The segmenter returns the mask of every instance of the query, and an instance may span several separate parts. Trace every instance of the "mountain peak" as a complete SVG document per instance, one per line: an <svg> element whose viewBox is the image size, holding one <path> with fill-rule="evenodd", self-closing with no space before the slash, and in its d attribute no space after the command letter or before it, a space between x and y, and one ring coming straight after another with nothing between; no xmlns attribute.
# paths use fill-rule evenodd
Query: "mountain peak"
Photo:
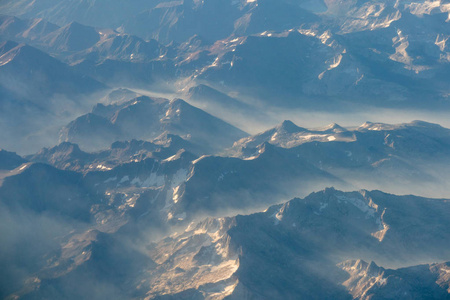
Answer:
<svg viewBox="0 0 450 300"><path fill-rule="evenodd" d="M0 170L11 170L17 167L26 162L28 161L25 159L13 152L5 151L7 150L0 149Z"/></svg>
<svg viewBox="0 0 450 300"><path fill-rule="evenodd" d="M79 23L75 21L73 21L71 22L65 26L63 27L68 28L89 28L89 26L86 26Z"/></svg>
<svg viewBox="0 0 450 300"><path fill-rule="evenodd" d="M178 135L174 134L169 133L171 132L165 131L164 132L153 140L156 144L162 144L174 142L188 142Z"/></svg>
<svg viewBox="0 0 450 300"><path fill-rule="evenodd" d="M83 25L77 22L72 22L57 30L52 33L47 37L47 41L52 48L61 50L66 51L79 51L87 49L91 47L95 44L100 40L100 35L94 28L89 26Z"/></svg>
<svg viewBox="0 0 450 300"><path fill-rule="evenodd" d="M204 84L199 84L195 86L189 88L189 93L193 93L195 92L207 90L207 91L212 90L213 90L212 88Z"/></svg>
<svg viewBox="0 0 450 300"><path fill-rule="evenodd" d="M328 187L324 189L323 192L325 194L334 194L337 190L333 187Z"/></svg>
<svg viewBox="0 0 450 300"><path fill-rule="evenodd" d="M81 151L78 145L74 143L68 142L63 142L58 145L52 148L59 151L68 150L75 152L81 152Z"/></svg>
<svg viewBox="0 0 450 300"><path fill-rule="evenodd" d="M178 98L173 99L170 103L172 106L176 106L181 107L190 106L187 102L182 99Z"/></svg>
<svg viewBox="0 0 450 300"><path fill-rule="evenodd" d="M14 62L21 61L22 64L28 64L28 66L39 67L41 64L46 65L51 65L54 67L57 65L64 65L61 62L48 55L40 50L36 48L23 43L19 44L12 42L5 45L3 49L7 51L1 54L3 59L0 61L0 65L4 65L10 62Z"/></svg>
<svg viewBox="0 0 450 300"><path fill-rule="evenodd" d="M81 150L77 144L69 142L63 142L51 148L45 148L38 152L37 156L48 155L59 153L60 157L62 155L74 155L74 156L87 154L85 152Z"/></svg>
<svg viewBox="0 0 450 300"><path fill-rule="evenodd" d="M90 26L84 25L75 21L73 21L68 24L60 29L61 31L65 31L71 33L77 33L92 34L99 35L96 29L95 28Z"/></svg>
<svg viewBox="0 0 450 300"><path fill-rule="evenodd" d="M332 123L325 127L324 127L322 131L326 132L330 132L339 133L347 131L348 130L342 127L336 123Z"/></svg>
<svg viewBox="0 0 450 300"><path fill-rule="evenodd" d="M280 131L288 133L293 133L301 131L305 131L305 129L300 127L299 127L291 121L290 120L286 120L284 121L276 127L277 131Z"/></svg>
<svg viewBox="0 0 450 300"><path fill-rule="evenodd" d="M276 152L277 147L274 145L266 141L260 145L259 146L259 152L260 154L264 154L266 156Z"/></svg>
<svg viewBox="0 0 450 300"><path fill-rule="evenodd" d="M368 275L372 274L376 276L380 270L380 268L376 263L372 261L369 263L361 259L356 259L358 260L348 260L343 262L339 264L343 269L347 270L351 270L354 272L363 272Z"/></svg>

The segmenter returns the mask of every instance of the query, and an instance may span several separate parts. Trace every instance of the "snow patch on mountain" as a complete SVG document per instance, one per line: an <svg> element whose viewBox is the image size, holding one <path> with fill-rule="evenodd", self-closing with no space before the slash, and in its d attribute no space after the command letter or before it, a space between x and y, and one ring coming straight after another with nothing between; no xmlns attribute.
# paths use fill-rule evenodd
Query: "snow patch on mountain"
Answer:
<svg viewBox="0 0 450 300"><path fill-rule="evenodd" d="M151 173L150 176L142 180L141 178L137 177L134 178L131 182L131 184L142 188L157 187L161 186L165 184L165 177L156 173Z"/></svg>
<svg viewBox="0 0 450 300"><path fill-rule="evenodd" d="M336 195L336 199L337 198L339 203L341 202L348 203L352 204L354 206L364 213L365 213L367 217L374 217L375 215L376 209L370 206L369 204L362 200L357 198L352 197L348 197L344 195Z"/></svg>
<svg viewBox="0 0 450 300"><path fill-rule="evenodd" d="M434 9L441 8L441 0L440 0L435 1L414 2L410 4L406 4L405 7L408 8L411 14L421 17L425 14L429 15ZM442 12L446 8L442 7L444 8L440 9Z"/></svg>

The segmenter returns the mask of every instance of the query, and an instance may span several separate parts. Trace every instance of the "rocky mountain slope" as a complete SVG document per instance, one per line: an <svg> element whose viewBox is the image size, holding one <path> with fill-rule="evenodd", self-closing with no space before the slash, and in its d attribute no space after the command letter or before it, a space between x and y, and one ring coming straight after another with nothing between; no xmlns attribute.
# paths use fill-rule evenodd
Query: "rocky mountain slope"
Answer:
<svg viewBox="0 0 450 300"><path fill-rule="evenodd" d="M104 231L112 220L105 222L101 230L89 230L82 234L71 235L63 245L63 250L53 258L58 262L38 272L34 280L29 283L34 288L22 290L23 297L62 296L68 298L83 297L88 294L96 298L92 285L83 285L82 289L70 290L68 284L72 280L83 283L91 277L82 274L95 274L111 263L109 277L102 278L101 286L107 287L117 281L113 298L132 297L155 299L231 299L254 298L267 299L280 298L295 299L299 297L346 299L391 298L407 299L411 297L442 299L448 297L448 263L412 266L433 261L448 261L447 238L449 200L428 199L411 196L396 196L376 191L365 191L345 193L332 189L327 189L302 199L294 199L282 205L273 206L264 212L245 216L204 220L146 247L144 251L139 253L124 249L126 238L118 231ZM374 263L367 263L362 260L373 261L386 267L379 267ZM120 281L121 276L127 276L127 281ZM128 265L126 269L117 267L122 264Z"/></svg>

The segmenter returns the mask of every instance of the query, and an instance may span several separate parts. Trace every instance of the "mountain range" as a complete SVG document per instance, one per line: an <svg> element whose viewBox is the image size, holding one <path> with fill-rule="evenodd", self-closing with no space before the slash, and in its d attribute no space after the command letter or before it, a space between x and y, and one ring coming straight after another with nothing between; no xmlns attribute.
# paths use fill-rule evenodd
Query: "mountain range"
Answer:
<svg viewBox="0 0 450 300"><path fill-rule="evenodd" d="M183 136L204 149L205 154L222 149L227 146L231 146L234 141L247 135L246 133L219 119L212 116L180 99L169 100L160 98L152 98L145 96L140 96L126 102L107 105L99 104L94 107L91 113L81 116L62 129L61 140L77 143L88 149L97 149L104 145L108 145L117 140L133 138L138 139L153 139L166 132Z"/></svg>
<svg viewBox="0 0 450 300"><path fill-rule="evenodd" d="M450 299L450 203L447 185L450 179L449 66L450 2L446 0L177 0L1 0L0 5L0 273L0 299L354 299Z"/></svg>
<svg viewBox="0 0 450 300"><path fill-rule="evenodd" d="M89 296L96 299L105 294L104 290L114 287L114 296L110 290L105 293L113 298L133 297L156 299L231 299L254 298L267 299L280 298L295 299L299 296L316 298L353 299L409 297L418 298L447 299L449 286L448 263L423 265L423 261L442 261L447 257L448 227L445 216L449 209L448 200L428 199L411 196L395 196L377 191L343 192L332 189L327 189L302 199L296 198L284 204L273 206L262 213L224 218L211 218L192 224L187 228L147 247L144 255L125 246L120 230L105 231L107 222L126 227L119 219L106 221L102 229L90 229L82 234L72 234L64 239L61 252L48 261L49 265L37 273L37 279L29 280L26 288L17 294L30 298L43 296L72 298ZM108 277L94 278L95 274L103 274L108 269ZM73 290L69 283L77 282L81 288ZM88 282L93 280L98 283L97 288Z"/></svg>
<svg viewBox="0 0 450 300"><path fill-rule="evenodd" d="M345 192L329 189L273 206L261 213L224 217L245 211L257 211L279 201L283 189L286 197L302 190L315 189L311 184L343 184L343 180L331 174L333 159L315 167L312 156L301 150L303 146L330 146L330 153L343 151L353 143L361 143L352 149L356 165L341 166L350 169L368 167L359 157L367 155L366 151L380 155L384 146L402 157L432 162L434 157L445 158L448 129L422 122L397 125L367 123L351 131L335 124L324 129L308 130L287 121L274 129L238 141L229 151L238 157L199 156L183 150L194 145L176 135L164 135L151 142L139 141L115 142L110 149L92 153L84 152L75 144L66 143L25 158L3 151L1 162L4 169L0 194L4 234L1 260L6 276L2 287L3 295L13 295L23 298L102 298L106 295L113 298L186 299L295 298L299 296L342 299L401 297L445 299L449 285L448 268L447 237L449 200L394 195L376 191ZM384 145L382 134L395 136L390 146ZM260 150L256 157L244 153L253 146ZM29 223L39 225L30 239ZM38 249L26 247L41 238ZM436 153L430 155L427 137ZM313 142L303 139L315 132ZM406 147L413 142L423 147ZM328 157L315 149L318 157ZM441 150L431 142L443 145ZM72 289L74 283L83 288ZM22 248L30 250L12 252Z"/></svg>
<svg viewBox="0 0 450 300"><path fill-rule="evenodd" d="M5 1L2 5L3 13L29 18L21 20L16 17L2 17L2 36L36 45L61 57L80 64L78 70L97 79L120 84L120 79L107 76L109 71L122 74L122 82L130 85L139 81L141 86L150 81L178 81L181 74L195 85L207 83L212 87L239 92L241 98L248 97L264 101L267 105L310 108L324 110L346 109L370 106L387 107L436 108L448 110L448 89L447 84L449 56L446 41L450 33L446 24L450 9L445 1L424 2L368 1L345 1L338 5L333 0L322 3L265 0L261 1L151 1L122 10L121 16L105 22L99 22L99 18L92 18L98 10L113 10L122 5L118 2L105 7L105 3L96 1L74 1L52 5L42 1ZM48 21L55 21L60 27L38 18L51 16ZM137 74L130 70L133 65L142 70ZM58 14L66 16L60 20Z"/></svg>

